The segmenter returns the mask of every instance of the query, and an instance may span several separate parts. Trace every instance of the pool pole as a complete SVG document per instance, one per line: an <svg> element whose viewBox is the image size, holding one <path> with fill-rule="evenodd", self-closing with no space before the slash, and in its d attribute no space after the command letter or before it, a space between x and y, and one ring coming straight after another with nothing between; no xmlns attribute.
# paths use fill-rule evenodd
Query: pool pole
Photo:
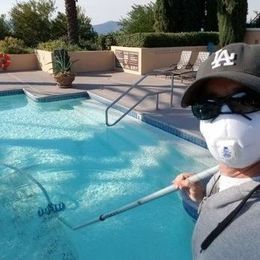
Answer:
<svg viewBox="0 0 260 260"><path fill-rule="evenodd" d="M58 219L63 222L65 225L74 230L77 230L93 224L99 222L106 220L106 219L111 217L117 215L134 208L162 197L178 190L179 189L173 186L175 185L171 185L164 188L146 196L139 199L131 203L125 205L121 207L107 213L105 213L101 215L95 219L88 221L73 227L62 218ZM199 173L193 175L188 178L189 181L194 183L199 181L214 174L215 173L219 170L219 166L215 166L211 168L210 168Z"/></svg>

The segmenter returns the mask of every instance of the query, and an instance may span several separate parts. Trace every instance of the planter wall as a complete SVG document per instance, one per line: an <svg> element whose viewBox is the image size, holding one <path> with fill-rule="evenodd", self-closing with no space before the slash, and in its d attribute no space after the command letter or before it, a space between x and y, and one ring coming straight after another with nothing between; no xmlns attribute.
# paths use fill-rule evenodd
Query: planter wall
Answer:
<svg viewBox="0 0 260 260"><path fill-rule="evenodd" d="M111 46L111 50L113 51L114 55L115 63L114 61L115 66L115 70L119 71L123 71L135 74L142 74L142 63L143 59L142 58L142 54L143 48L124 47L116 46Z"/></svg>
<svg viewBox="0 0 260 260"><path fill-rule="evenodd" d="M52 52L48 51L40 50L36 50L35 52L37 57L39 66L42 71L50 73L53 73L52 66L52 62L53 56Z"/></svg>
<svg viewBox="0 0 260 260"><path fill-rule="evenodd" d="M104 71L109 71L114 70L114 53L111 51L79 51L77 52L70 52L69 54L71 58L71 61L75 61L72 66L72 71L76 73L81 72ZM49 51L37 50L36 53L40 66L41 69L46 72L53 73L52 66L53 53Z"/></svg>
<svg viewBox="0 0 260 260"><path fill-rule="evenodd" d="M245 33L244 42L248 43L249 44L260 44L260 28L247 28Z"/></svg>
<svg viewBox="0 0 260 260"><path fill-rule="evenodd" d="M191 61L192 65L195 60L199 51L206 51L208 46L190 46L180 47L158 48L132 48L116 46L112 46L111 50L115 53L115 70L128 72L141 75L147 74L157 68L166 67L172 64L176 64L179 60L180 56L182 50L192 50L192 54Z"/></svg>
<svg viewBox="0 0 260 260"><path fill-rule="evenodd" d="M114 70L114 53L111 51L82 51L78 52L70 52L69 54L71 58L72 61L76 61L77 62L73 63L72 70L74 72L83 72L104 71L110 71Z"/></svg>
<svg viewBox="0 0 260 260"><path fill-rule="evenodd" d="M38 70L39 68L39 66L37 58L35 54L12 54L10 55L11 63L9 67L8 67L7 71L23 71Z"/></svg>
<svg viewBox="0 0 260 260"><path fill-rule="evenodd" d="M117 70L118 71L123 71L140 75L146 74L157 68L166 67L172 64L176 64L179 60L180 56L182 50L192 50L191 65L194 62L199 51L206 51L207 47L205 46L192 46L180 47L158 48L132 48L116 46L112 46L111 51L89 51L71 52L69 53L72 61L76 61L72 67L72 71L76 73L80 72L109 71ZM11 71L34 70L41 69L41 70L49 73L53 73L52 68L52 63L53 55L51 51L36 50L34 54L25 54L11 55L11 65L7 69ZM259 32L259 38L260 36L260 30Z"/></svg>

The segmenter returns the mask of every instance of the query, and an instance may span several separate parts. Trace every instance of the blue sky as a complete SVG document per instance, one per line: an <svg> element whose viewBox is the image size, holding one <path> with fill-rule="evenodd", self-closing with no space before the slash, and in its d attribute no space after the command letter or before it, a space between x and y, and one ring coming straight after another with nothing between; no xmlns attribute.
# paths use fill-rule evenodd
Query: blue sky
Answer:
<svg viewBox="0 0 260 260"><path fill-rule="evenodd" d="M111 20L117 21L121 18L126 16L129 11L130 11L133 4L142 4L140 5L146 4L150 2L155 2L155 0L149 1L151 0L92 0L78 0L78 4L85 9L86 13L91 19L93 25L105 22ZM249 13L248 14L248 19L254 17L254 11L260 11L260 0L248 0ZM11 7L16 4L17 0L5 0L1 2L1 8L0 13L5 13L6 14L10 11ZM56 0L56 5L58 8L58 10L64 11L64 0ZM19 0L19 2L25 1L27 0Z"/></svg>

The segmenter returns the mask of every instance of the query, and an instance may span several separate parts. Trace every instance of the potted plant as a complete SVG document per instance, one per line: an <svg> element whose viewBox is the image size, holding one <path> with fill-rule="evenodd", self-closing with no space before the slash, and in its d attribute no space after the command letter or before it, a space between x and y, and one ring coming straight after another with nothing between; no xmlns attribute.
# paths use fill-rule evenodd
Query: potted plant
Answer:
<svg viewBox="0 0 260 260"><path fill-rule="evenodd" d="M63 87L71 87L73 82L75 78L75 73L71 72L71 67L74 62L71 61L69 56L67 50L63 49L56 49L58 50L54 50L53 57L53 74L58 86Z"/></svg>

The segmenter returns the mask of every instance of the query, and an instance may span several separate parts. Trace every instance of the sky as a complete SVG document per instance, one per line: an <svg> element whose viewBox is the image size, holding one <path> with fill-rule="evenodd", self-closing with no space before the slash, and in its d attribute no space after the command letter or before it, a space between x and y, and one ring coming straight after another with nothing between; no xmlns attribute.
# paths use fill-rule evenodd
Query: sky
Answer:
<svg viewBox="0 0 260 260"><path fill-rule="evenodd" d="M86 12L87 16L91 18L92 25L103 23L107 21L113 20L114 21L118 21L122 18L126 17L128 12L131 11L131 5L138 4L142 5L147 4L150 2L155 2L155 0L88 0L78 0L77 4L82 7L83 7ZM28 0L1 0L1 7L0 14L7 14L14 5L18 2L25 2ZM248 21L255 16L254 11L260 11L260 0L248 0ZM56 4L58 10L64 12L64 0L55 0Z"/></svg>

